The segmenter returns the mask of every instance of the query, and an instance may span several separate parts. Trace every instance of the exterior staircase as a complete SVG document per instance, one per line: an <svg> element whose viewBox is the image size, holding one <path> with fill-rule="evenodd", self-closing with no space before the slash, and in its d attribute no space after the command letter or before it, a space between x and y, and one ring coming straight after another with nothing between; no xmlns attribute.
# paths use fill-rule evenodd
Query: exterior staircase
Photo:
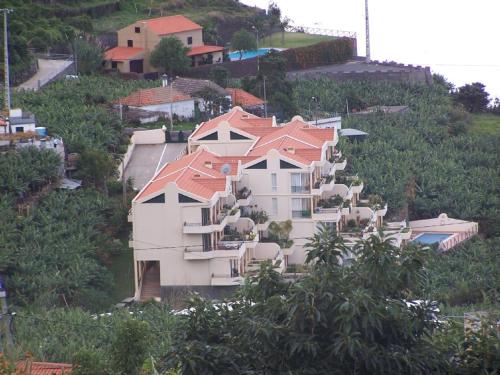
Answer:
<svg viewBox="0 0 500 375"><path fill-rule="evenodd" d="M160 269L159 264L155 264L155 265L148 269L145 273L142 284L140 300L143 301L160 298L161 294L160 279Z"/></svg>

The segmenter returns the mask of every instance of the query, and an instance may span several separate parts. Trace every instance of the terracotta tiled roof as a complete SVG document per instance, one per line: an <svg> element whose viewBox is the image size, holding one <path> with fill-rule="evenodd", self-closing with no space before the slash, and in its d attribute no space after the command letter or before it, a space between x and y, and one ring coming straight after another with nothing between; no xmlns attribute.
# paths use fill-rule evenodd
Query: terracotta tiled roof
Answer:
<svg viewBox="0 0 500 375"><path fill-rule="evenodd" d="M130 59L136 58L140 55L144 53L144 49L136 47L124 47L118 46L106 51L104 59L106 60L119 61L132 60Z"/></svg>
<svg viewBox="0 0 500 375"><path fill-rule="evenodd" d="M260 106L264 104L263 100L241 89L237 88L226 88L231 94L233 105L238 105L244 107L242 108Z"/></svg>
<svg viewBox="0 0 500 375"><path fill-rule="evenodd" d="M224 50L224 47L219 46L207 45L200 45L202 46L192 47L190 50L187 54L189 56L194 56L199 55L216 52L220 52Z"/></svg>
<svg viewBox="0 0 500 375"><path fill-rule="evenodd" d="M72 370L72 364L59 363L39 362L31 362L31 370L30 375L67 375L71 374ZM21 361L16 364L16 369L23 371L26 369L26 361Z"/></svg>
<svg viewBox="0 0 500 375"><path fill-rule="evenodd" d="M272 118L262 118L246 112L238 107L234 107L231 111L209 121L202 123L190 137L195 140L209 133L218 127L219 123L226 120L233 128L240 129L248 133L253 134L254 129L259 129L257 132L264 128L272 128L273 122Z"/></svg>
<svg viewBox="0 0 500 375"><path fill-rule="evenodd" d="M153 32L158 35L164 35L181 32L193 30L198 30L203 28L183 15L176 15L174 16L168 16L138 21L138 23L146 23L147 27Z"/></svg>
<svg viewBox="0 0 500 375"><path fill-rule="evenodd" d="M225 89L213 82L209 80L188 78L181 77L177 77L172 83L172 87L178 91L184 93L184 94L193 96L197 92L206 88L209 88L215 91L219 94L225 96L230 95Z"/></svg>
<svg viewBox="0 0 500 375"><path fill-rule="evenodd" d="M174 87L171 91L171 88L167 86L168 87L160 87L148 89L142 89L135 92L128 96L116 101L124 105L139 107L151 105L160 104L183 101L191 99L190 96L178 91Z"/></svg>
<svg viewBox="0 0 500 375"><path fill-rule="evenodd" d="M210 152L200 148L197 152L188 155L163 167L152 179L134 199L134 201L153 195L163 190L171 182L175 183L179 189L194 196L204 199L211 199L216 192L222 192L226 190L227 180L227 176L221 172L221 167L225 164L229 164L230 168L229 175L236 175L239 173L238 168L238 159L230 160L226 158L221 158Z"/></svg>

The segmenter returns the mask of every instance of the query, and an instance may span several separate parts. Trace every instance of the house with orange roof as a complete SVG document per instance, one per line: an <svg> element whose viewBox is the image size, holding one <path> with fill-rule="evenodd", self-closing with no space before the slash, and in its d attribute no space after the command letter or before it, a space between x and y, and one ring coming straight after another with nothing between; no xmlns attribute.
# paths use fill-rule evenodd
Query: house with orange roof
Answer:
<svg viewBox="0 0 500 375"><path fill-rule="evenodd" d="M191 59L191 65L195 66L222 62L224 47L203 44L203 28L183 15L175 15L137 21L117 31L119 45L105 52L105 69L115 69L122 73L148 73L157 71L150 63L150 55L162 38L174 36L180 39L189 50L188 55Z"/></svg>
<svg viewBox="0 0 500 375"><path fill-rule="evenodd" d="M263 112L265 101L253 95L242 89L238 88L225 88L231 95L232 102L234 106L239 106L246 111L253 112Z"/></svg>
<svg viewBox="0 0 500 375"><path fill-rule="evenodd" d="M210 80L190 78L177 77L169 84L168 79L165 75L162 79L162 86L148 89L140 89L130 94L115 101L115 105L125 105L131 108L154 112L161 112L166 113L169 117L171 112L181 118L190 119L194 117L196 108L202 111L206 111L206 106L202 98L198 97L197 93L205 89L209 89L215 92L222 97L226 97L229 103L231 102L231 95L223 88Z"/></svg>
<svg viewBox="0 0 500 375"><path fill-rule="evenodd" d="M152 295L142 292L152 289L144 286L152 281L150 275L156 275L157 297L168 298L169 294L188 288L213 295L242 283L244 276L258 271L260 261L269 260L280 273L291 264L303 264L306 256L305 245L320 225L326 225L342 235L348 244L353 245L358 240L377 233L387 212L387 204L380 200L374 201L362 196L363 182L356 176L349 176L344 172L347 162L337 149L338 137L336 128L323 129L307 123L298 115L286 124L278 124L275 118L260 118L245 111L240 107L235 107L229 112L199 125L188 139L188 154L160 170L134 199L130 219L133 223L134 264L136 269L136 298L148 299ZM291 232L285 237L275 235L271 223L291 222ZM410 237L400 235L403 228L399 223L387 234L399 246Z"/></svg>
<svg viewBox="0 0 500 375"><path fill-rule="evenodd" d="M16 363L16 374L19 373L25 375L69 375L72 373L73 367L71 364L62 363L44 362L35 362L30 358L25 359L27 360L20 361Z"/></svg>

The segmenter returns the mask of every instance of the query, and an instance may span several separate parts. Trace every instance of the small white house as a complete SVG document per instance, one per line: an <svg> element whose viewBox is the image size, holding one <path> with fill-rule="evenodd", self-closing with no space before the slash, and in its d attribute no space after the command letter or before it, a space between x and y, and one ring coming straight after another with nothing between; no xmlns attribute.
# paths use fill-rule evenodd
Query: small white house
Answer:
<svg viewBox="0 0 500 375"><path fill-rule="evenodd" d="M8 124L11 133L18 133L35 132L36 124L36 120L34 115L30 113L26 112L23 113L22 109L19 108L15 109L11 109L9 115ZM4 127L5 131L7 129Z"/></svg>

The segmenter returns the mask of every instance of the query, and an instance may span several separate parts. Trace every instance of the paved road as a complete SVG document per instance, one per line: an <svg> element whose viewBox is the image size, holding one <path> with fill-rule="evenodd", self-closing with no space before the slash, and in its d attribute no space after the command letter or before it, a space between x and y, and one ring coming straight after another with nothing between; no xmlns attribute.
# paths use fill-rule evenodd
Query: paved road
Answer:
<svg viewBox="0 0 500 375"><path fill-rule="evenodd" d="M130 160L125 170L125 178L133 178L133 187L138 190L142 189L155 173L158 170L167 163L175 160L180 153L185 149L186 145L185 143L167 143L169 144L147 145L136 145L133 152Z"/></svg>
<svg viewBox="0 0 500 375"><path fill-rule="evenodd" d="M39 68L36 74L27 81L18 86L18 89L31 90L37 90L55 77L62 72L69 66L74 62L70 60L60 60L38 59L38 66Z"/></svg>

